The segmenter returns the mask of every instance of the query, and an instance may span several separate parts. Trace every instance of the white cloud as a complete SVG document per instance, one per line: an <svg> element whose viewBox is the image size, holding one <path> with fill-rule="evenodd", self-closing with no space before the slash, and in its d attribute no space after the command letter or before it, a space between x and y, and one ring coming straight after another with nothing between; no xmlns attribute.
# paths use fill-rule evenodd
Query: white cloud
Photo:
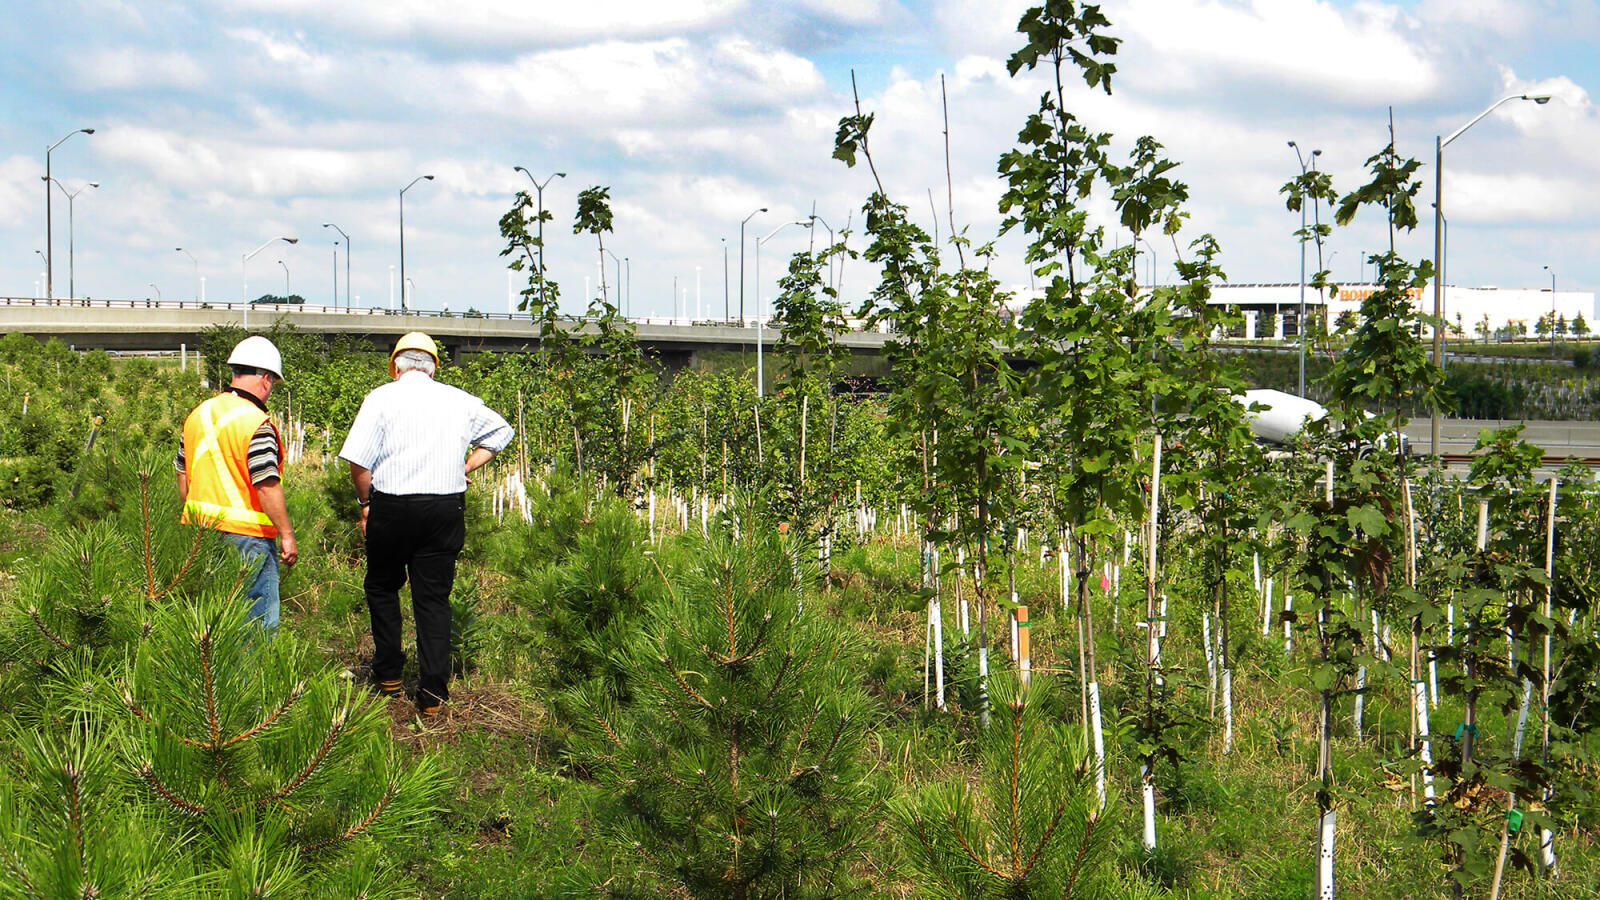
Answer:
<svg viewBox="0 0 1600 900"><path fill-rule="evenodd" d="M69 60L74 85L86 91L170 88L193 90L203 86L207 77L204 68L193 56L185 52L148 50L128 47L98 49L75 56Z"/></svg>
<svg viewBox="0 0 1600 900"><path fill-rule="evenodd" d="M1397 7L1367 3L1349 11L1324 0L1252 0L1242 3L1207 0L1180 3L1169 0L1126 0L1107 9L1118 33L1131 39L1124 51L1147 51L1140 63L1159 66L1173 86L1199 90L1222 75L1254 81L1280 91L1292 86L1348 102L1410 102L1427 96L1438 86L1435 65L1408 34Z"/></svg>
<svg viewBox="0 0 1600 900"><path fill-rule="evenodd" d="M0 226L19 227L37 218L41 205L37 201L42 199L42 167L39 160L28 156L14 155L0 161Z"/></svg>
<svg viewBox="0 0 1600 900"><path fill-rule="evenodd" d="M292 67L303 73L321 75L327 73L331 67L330 59L324 55L314 53L305 46L304 34L296 34L287 39L255 28L234 28L223 30L227 37L256 47L274 64L285 67Z"/></svg>
<svg viewBox="0 0 1600 900"><path fill-rule="evenodd" d="M796 0L795 7L835 23L859 27L883 23L898 9L891 0Z"/></svg>
<svg viewBox="0 0 1600 900"><path fill-rule="evenodd" d="M388 184L390 171L404 171L407 155L404 150L379 148L351 152L304 146L267 146L240 139L222 139L130 125L115 125L96 136L96 150L104 159L138 168L140 178L148 178L169 188L186 191L225 190L258 196L284 197L318 193L338 193Z"/></svg>
<svg viewBox="0 0 1600 900"><path fill-rule="evenodd" d="M470 43L480 50L492 47L556 46L584 42L650 37L700 29L733 13L745 5L743 0L591 0L581 3L502 2L498 0L456 0L447 4L431 0L351 0L331 4L318 0L232 0L230 7L250 18L263 16L293 20L369 40L438 41L451 44Z"/></svg>
<svg viewBox="0 0 1600 900"><path fill-rule="evenodd" d="M1511 0L1423 0L1418 12L1419 17L1440 26L1466 25L1484 29L1503 36L1523 33L1534 19L1533 11L1528 4L1515 2Z"/></svg>

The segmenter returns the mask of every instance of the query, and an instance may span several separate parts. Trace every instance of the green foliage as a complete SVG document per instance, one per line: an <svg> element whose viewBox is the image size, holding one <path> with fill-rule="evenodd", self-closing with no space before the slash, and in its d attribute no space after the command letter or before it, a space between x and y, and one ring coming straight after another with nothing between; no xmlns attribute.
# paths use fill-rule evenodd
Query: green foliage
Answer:
<svg viewBox="0 0 1600 900"><path fill-rule="evenodd" d="M286 634L270 639L251 621L237 596L221 594L155 612L151 634L136 650L118 705L128 727L122 754L140 784L138 800L172 840L189 843L204 867L218 870L224 883L264 894L302 882L312 874L348 885L361 876L363 867L342 865L363 852L362 845L409 831L430 812L443 785L431 759L405 764L387 740L384 710L328 670L308 667L305 646Z"/></svg>
<svg viewBox="0 0 1600 900"><path fill-rule="evenodd" d="M194 887L171 857L179 844L158 836L151 818L119 802L126 790L115 770L107 763L114 756L104 737L92 729L74 729L62 737L38 732L6 735L8 743L20 748L23 765L15 783L0 782L0 898L37 898L80 897L113 900L189 896Z"/></svg>
<svg viewBox="0 0 1600 900"><path fill-rule="evenodd" d="M1114 828L1106 813L1098 810L1093 777L1079 732L1050 719L1036 694L1049 689L1050 680L1037 677L1029 690L1010 677L993 680L995 721L979 735L977 787L966 776L924 785L894 805L918 896L957 898L1081 898L1138 896L1138 891L1117 877L1109 850Z"/></svg>
<svg viewBox="0 0 1600 900"><path fill-rule="evenodd" d="M672 577L674 595L650 604L646 626L625 648L621 662L634 703L620 706L602 685L590 684L573 696L583 716L575 725L574 758L617 798L619 819L607 837L620 848L633 848L632 872L616 872L606 887L621 896L657 896L671 889L702 898L835 896L854 887L882 793L868 778L864 751L873 713L850 662L853 642L826 617L798 612L792 559L775 540L735 543L719 539L707 545L688 570Z"/></svg>

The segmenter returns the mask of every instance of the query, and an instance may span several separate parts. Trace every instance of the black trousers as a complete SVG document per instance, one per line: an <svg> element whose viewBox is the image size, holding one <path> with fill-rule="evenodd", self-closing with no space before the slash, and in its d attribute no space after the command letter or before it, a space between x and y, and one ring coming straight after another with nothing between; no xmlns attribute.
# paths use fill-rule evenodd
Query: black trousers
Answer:
<svg viewBox="0 0 1600 900"><path fill-rule="evenodd" d="M455 576L457 559L465 541L464 494L392 495L372 491L366 533L367 569L364 584L375 646L373 673L378 680L399 679L406 659L402 646L402 621L398 593L410 577L419 669L417 705L427 707L448 699L452 612L449 600Z"/></svg>

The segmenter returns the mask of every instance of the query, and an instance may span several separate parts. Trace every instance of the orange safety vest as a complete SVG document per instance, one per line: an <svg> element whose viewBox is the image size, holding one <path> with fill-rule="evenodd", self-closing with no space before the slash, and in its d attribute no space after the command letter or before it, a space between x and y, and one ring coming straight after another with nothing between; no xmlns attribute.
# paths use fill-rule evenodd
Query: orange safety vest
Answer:
<svg viewBox="0 0 1600 900"><path fill-rule="evenodd" d="M274 539L278 531L262 509L256 486L251 482L248 461L249 448L253 437L262 424L269 421L267 414L249 401L232 393L224 393L202 403L188 416L184 426L185 469L189 485L182 516L183 523L196 522L225 532ZM282 457L282 444L274 426L273 431Z"/></svg>

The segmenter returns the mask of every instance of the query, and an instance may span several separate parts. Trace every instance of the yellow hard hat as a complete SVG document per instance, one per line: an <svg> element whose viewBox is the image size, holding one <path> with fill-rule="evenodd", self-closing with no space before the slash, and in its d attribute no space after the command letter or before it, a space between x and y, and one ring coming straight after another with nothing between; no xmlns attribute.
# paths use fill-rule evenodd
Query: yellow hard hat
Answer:
<svg viewBox="0 0 1600 900"><path fill-rule="evenodd" d="M434 358L435 365L439 365L439 354L436 342L428 334L421 332L412 332L402 335L398 340L390 357L390 372L392 377L395 373L394 359L400 353L407 350L419 350L427 353Z"/></svg>

